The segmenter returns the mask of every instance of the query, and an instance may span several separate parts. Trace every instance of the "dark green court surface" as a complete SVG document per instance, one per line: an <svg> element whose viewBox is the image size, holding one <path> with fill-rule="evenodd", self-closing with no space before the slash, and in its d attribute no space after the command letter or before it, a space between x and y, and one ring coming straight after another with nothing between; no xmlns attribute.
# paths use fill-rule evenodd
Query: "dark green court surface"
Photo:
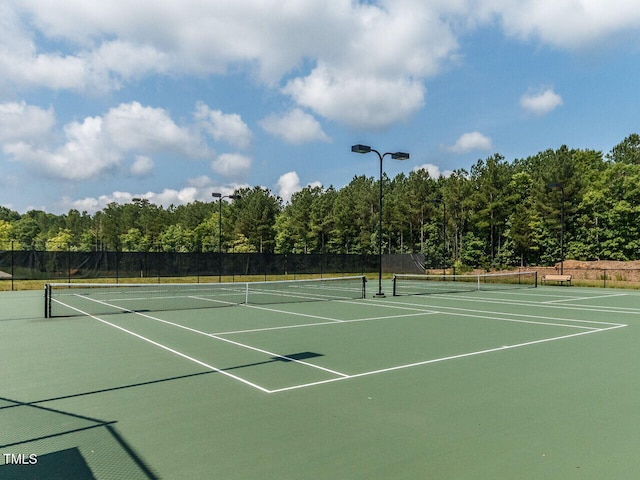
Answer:
<svg viewBox="0 0 640 480"><path fill-rule="evenodd" d="M0 479L62 478L93 479L541 479L634 479L640 471L640 373L640 294L634 291L564 287L543 287L511 290L393 297L311 302L168 311L135 310L124 313L45 318L42 292L0 292Z"/></svg>

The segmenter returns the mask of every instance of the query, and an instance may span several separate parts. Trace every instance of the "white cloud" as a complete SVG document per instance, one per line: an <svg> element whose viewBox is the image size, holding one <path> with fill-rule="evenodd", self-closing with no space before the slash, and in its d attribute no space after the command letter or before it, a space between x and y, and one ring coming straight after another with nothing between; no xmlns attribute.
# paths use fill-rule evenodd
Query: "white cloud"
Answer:
<svg viewBox="0 0 640 480"><path fill-rule="evenodd" d="M238 114L225 114L218 110L212 110L206 105L202 103L198 103L195 114L196 120L200 122L202 128L206 131L217 141L224 141L240 149L245 149L250 146L252 139L252 135L251 131L247 125Z"/></svg>
<svg viewBox="0 0 640 480"><path fill-rule="evenodd" d="M32 23L46 38L67 39L71 43L88 49L106 39L117 38L130 44L151 46L163 55L159 60L176 72L201 73L224 73L230 68L241 64L253 66L264 81L276 81L307 56L316 56L320 51L338 49L350 32L350 22L354 13L350 0L336 0L329 3L323 0L306 0L302 2L284 3L277 0L218 0L209 3L196 0L153 2L149 0L116 0L87 4L77 0L70 0L57 5L45 0L34 0L15 7L17 17L33 18Z"/></svg>
<svg viewBox="0 0 640 480"><path fill-rule="evenodd" d="M272 115L267 117L260 121L261 127L266 131L285 140L287 143L298 144L315 141L330 141L329 137L325 134L317 120L311 115L302 111L303 110L297 108L283 115Z"/></svg>
<svg viewBox="0 0 640 480"><path fill-rule="evenodd" d="M476 150L488 151L492 149L492 142L490 138L476 131L462 134L455 143L454 145L447 147L447 150L456 153L465 153Z"/></svg>
<svg viewBox="0 0 640 480"><path fill-rule="evenodd" d="M634 1L624 0L609 0L605 2L597 0L523 0L516 2L509 0L481 0L478 4L477 15L488 17L495 16L499 18L505 32L509 35L524 39L535 37L546 43L563 48L575 49L600 44L604 38L632 31L637 31L640 24L640 4Z"/></svg>
<svg viewBox="0 0 640 480"><path fill-rule="evenodd" d="M153 169L155 163L149 157L142 155L138 155L132 165L130 170L132 175L139 177L143 177L149 175Z"/></svg>
<svg viewBox="0 0 640 480"><path fill-rule="evenodd" d="M51 141L39 145L29 140L50 129L53 121L53 112L47 112L35 107L19 104L4 104L5 116L0 111L0 123L9 123L12 119L31 120L35 123L28 126L23 124L19 129L7 128L3 142L3 151L16 161L26 164L41 175L68 180L83 180L96 179L119 170L124 159L131 155L137 155L138 160L134 162L131 173L141 175L148 173L152 165L149 159L141 160L139 156L156 152L173 152L188 158L211 158L213 153L192 126L178 126L164 109L144 107L138 101L113 107L103 116L87 117L83 120L69 123L63 127L64 143L58 146Z"/></svg>
<svg viewBox="0 0 640 480"><path fill-rule="evenodd" d="M228 196L238 189L250 187L246 184L239 184L235 183L222 185L214 183L207 175L187 180L187 186L180 189L164 189L159 192L148 191L135 193L118 191L96 197L87 197L75 200L64 196L57 206L60 211L67 211L72 208L81 211L86 211L91 214L103 209L110 203L114 202L119 204L130 203L134 197L145 199L154 204L161 205L166 208L172 205L182 205L196 201L212 202L211 192L220 192Z"/></svg>
<svg viewBox="0 0 640 480"><path fill-rule="evenodd" d="M171 63L166 53L151 45L145 44L140 45L127 40L114 40L101 43L96 49L81 57L86 63L96 78L110 78L129 80L153 73L163 73L170 69ZM97 80L94 84L100 84Z"/></svg>
<svg viewBox="0 0 640 480"><path fill-rule="evenodd" d="M520 100L520 106L526 110L536 115L544 115L552 111L563 104L562 97L556 93L551 89L545 89L547 90L536 92L530 92L522 96Z"/></svg>
<svg viewBox="0 0 640 480"><path fill-rule="evenodd" d="M52 108L45 110L36 106L28 105L24 102L14 103L16 102L0 104L0 143L7 143L24 142L31 145L42 143L43 140L50 139L52 129L55 125L56 121L55 114Z"/></svg>
<svg viewBox="0 0 640 480"><path fill-rule="evenodd" d="M440 176L447 177L451 175L452 171L449 170L441 171L439 166L432 164L424 164L419 166L415 166L413 169L414 173L420 170L424 170L428 172L430 178L436 179L440 177Z"/></svg>
<svg viewBox="0 0 640 480"><path fill-rule="evenodd" d="M163 73L169 70L169 66L165 65L164 54L149 46L140 46L120 41L113 41L104 43L93 51L80 51L68 54L56 53L37 53L36 45L30 45L30 54L22 55L5 51L0 52L0 65L5 66L5 81L9 80L20 88L31 87L42 87L54 90L73 90L97 94L120 89L123 82L155 73Z"/></svg>
<svg viewBox="0 0 640 480"><path fill-rule="evenodd" d="M201 192L202 200L210 201L212 192L219 192L225 195L233 194L235 190L245 188L251 188L250 184L242 183L230 183L222 185L216 182L206 175L202 175L197 177L191 178L187 181L188 185L197 189Z"/></svg>
<svg viewBox="0 0 640 480"><path fill-rule="evenodd" d="M252 161L250 157L239 154L232 153L228 154L222 154L212 161L211 168L214 172L226 177L240 177L246 174L251 167Z"/></svg>
<svg viewBox="0 0 640 480"><path fill-rule="evenodd" d="M110 109L104 118L104 124L105 136L115 148L121 151L141 151L148 152L170 150L191 157L205 157L210 153L198 135L187 127L178 126L164 109L143 106L136 101Z"/></svg>
<svg viewBox="0 0 640 480"><path fill-rule="evenodd" d="M111 151L104 148L102 133L102 117L87 117L83 122L73 122L65 126L64 131L67 140L65 144L57 148L37 147L22 142L14 144L4 145L3 150L12 156L14 160L21 162L29 166L40 175L70 180L84 180L97 177L104 173L113 171L119 166L122 156L120 152Z"/></svg>
<svg viewBox="0 0 640 480"><path fill-rule="evenodd" d="M215 2L185 1L152 2L147 0L84 3L77 0L53 4L46 0L34 0L4 7L8 33L3 37L11 37L12 48L0 49L0 65L6 73L0 81L21 88L32 86L54 89L72 89L98 93L120 88L124 83L154 74L191 75L222 74L240 69L256 72L259 79L272 86L289 77L284 93L315 113L357 128L385 128L415 112L424 105L424 80L436 74L457 55L458 44L451 26L451 16L464 13L463 2L424 2L417 0L382 1L378 4L354 2L350 0L283 2L276 0L219 0ZM64 48L53 52L48 46L51 39ZM301 67L306 64L316 66L310 73ZM213 123L214 135L220 135L219 125Z"/></svg>
<svg viewBox="0 0 640 480"><path fill-rule="evenodd" d="M59 202L59 209L62 211L66 211L70 209L76 209L80 211L86 211L92 214L102 209L112 202L119 203L129 203L134 197L144 198L144 195L137 195L126 192L117 191L107 195L101 195L98 197L87 197L80 199L74 200L66 196Z"/></svg>
<svg viewBox="0 0 640 480"><path fill-rule="evenodd" d="M94 94L120 88L125 83L153 75L199 75L224 74L230 71L249 71L266 84L274 86L286 79L283 93L314 113L356 128L383 129L410 116L424 106L425 81L459 58L458 36L482 24L499 21L507 35L525 39L535 37L548 44L568 48L602 44L603 39L627 32L637 32L640 24L640 3L627 0L519 0L459 0L455 1L387 0L354 2L350 0L282 2L278 0L218 0L210 3L195 0L154 2L147 0L98 2L33 0L26 2L6 2L0 8L0 85L21 89L32 87L82 90ZM246 136L237 137L213 122L212 130L239 148L246 148Z"/></svg>
<svg viewBox="0 0 640 480"><path fill-rule="evenodd" d="M284 202L289 202L293 194L302 189L299 177L295 171L291 171L280 176L277 183L278 189L278 195L282 198Z"/></svg>
<svg viewBox="0 0 640 480"><path fill-rule="evenodd" d="M457 55L458 43L445 16L456 9L444 2L429 5L422 1L404 0L382 2L378 5L366 4L354 4L349 27L348 40L327 55L319 56L314 69L309 74L289 80L282 91L300 105L305 107L326 118L360 129L382 130L406 119L423 107L425 94L424 80L439 73L443 66L454 59Z"/></svg>
<svg viewBox="0 0 640 480"><path fill-rule="evenodd" d="M303 189L300 183L300 179L298 175L295 171L291 171L280 176L277 182L278 190L278 195L286 204L290 201L292 196ZM311 187L322 187L321 183L316 181L308 184Z"/></svg>
<svg viewBox="0 0 640 480"><path fill-rule="evenodd" d="M350 73L318 66L308 77L291 80L282 91L289 95L299 104L308 108L329 119L342 122L356 128L380 130L387 128L393 124L405 120L423 106L425 89L420 81L404 78L395 78L389 79Z"/></svg>

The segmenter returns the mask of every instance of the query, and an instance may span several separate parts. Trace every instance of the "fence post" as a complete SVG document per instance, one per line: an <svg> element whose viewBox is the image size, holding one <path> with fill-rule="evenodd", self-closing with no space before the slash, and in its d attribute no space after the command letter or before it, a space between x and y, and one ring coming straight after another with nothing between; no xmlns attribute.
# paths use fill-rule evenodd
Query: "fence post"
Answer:
<svg viewBox="0 0 640 480"><path fill-rule="evenodd" d="M15 273L14 264L14 242L12 239L11 244L11 289L13 292L14 288L14 271Z"/></svg>
<svg viewBox="0 0 640 480"><path fill-rule="evenodd" d="M67 278L68 282L66 283L71 283L71 248L70 244L68 244L67 249Z"/></svg>

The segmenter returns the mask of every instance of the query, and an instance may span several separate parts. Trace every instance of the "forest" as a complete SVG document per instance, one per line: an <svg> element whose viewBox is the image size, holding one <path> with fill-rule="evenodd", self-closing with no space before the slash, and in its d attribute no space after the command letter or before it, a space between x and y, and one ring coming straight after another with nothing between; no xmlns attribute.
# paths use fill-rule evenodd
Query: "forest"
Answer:
<svg viewBox="0 0 640 480"><path fill-rule="evenodd" d="M607 153L586 149L559 148L542 151L526 158L509 161L499 154L478 160L469 170L459 169L445 177L431 178L425 169L383 178L384 199L382 241L384 253L425 253L429 267L455 266L460 270L467 268L497 268L532 265L551 265L563 258L581 260L640 260L640 135L631 134ZM94 214L72 210L60 216L35 209L22 214L0 206L0 250L117 251L324 253L377 253L379 193L378 178L356 175L345 187L307 187L297 192L287 204L265 187L244 188L234 192L240 198L191 203L165 208L140 198L126 204L112 203Z"/></svg>

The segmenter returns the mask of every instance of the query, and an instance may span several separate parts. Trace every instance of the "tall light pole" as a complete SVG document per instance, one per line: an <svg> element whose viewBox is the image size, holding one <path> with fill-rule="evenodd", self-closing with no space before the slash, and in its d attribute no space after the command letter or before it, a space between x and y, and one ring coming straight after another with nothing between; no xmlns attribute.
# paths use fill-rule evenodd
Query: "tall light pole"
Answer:
<svg viewBox="0 0 640 480"><path fill-rule="evenodd" d="M560 241L561 261L560 274L563 274L564 252L564 241L565 219L565 194L564 185L560 183L552 183L547 185L547 188L552 189L550 190L559 189L561 192L561 230Z"/></svg>
<svg viewBox="0 0 640 480"><path fill-rule="evenodd" d="M223 195L217 192L213 192L211 197L217 198L219 205L219 219L218 223L219 229L219 235L218 250L220 258L219 273L219 282L221 282L221 275L223 262L222 257L222 201L225 197L231 200L236 200L242 197L239 195Z"/></svg>
<svg viewBox="0 0 640 480"><path fill-rule="evenodd" d="M362 145L358 144L351 147L351 152L363 154L373 152L378 155L380 162L379 191L379 211L378 234L378 259L379 267L378 290L374 297L386 297L382 291L382 226L383 216L382 212L383 208L383 158L389 154L393 160L406 160L410 157L409 153L401 152L387 152L383 154L367 145Z"/></svg>

